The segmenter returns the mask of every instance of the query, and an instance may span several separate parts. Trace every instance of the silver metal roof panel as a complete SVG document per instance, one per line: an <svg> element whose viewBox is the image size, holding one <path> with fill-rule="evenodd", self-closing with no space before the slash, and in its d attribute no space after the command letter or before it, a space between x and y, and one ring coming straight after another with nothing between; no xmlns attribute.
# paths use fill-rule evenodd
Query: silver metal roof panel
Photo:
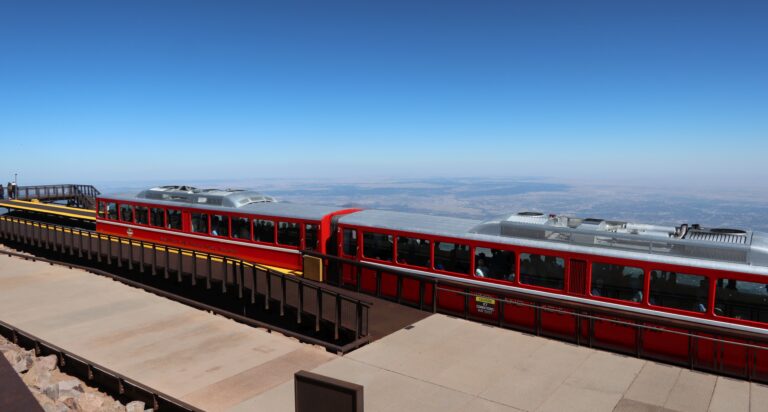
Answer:
<svg viewBox="0 0 768 412"><path fill-rule="evenodd" d="M200 189L189 186L160 186L140 192L136 197L157 200L161 200L191 204L199 204L215 206L221 206L233 208L239 208L249 204L269 202L277 202L273 197L264 195L260 193L252 191L235 189Z"/></svg>
<svg viewBox="0 0 768 412"><path fill-rule="evenodd" d="M344 216L339 219L339 223L364 226L375 228L428 234L440 236L459 237L466 236L470 229L481 222L476 220L430 215L380 210L365 210Z"/></svg>
<svg viewBox="0 0 768 412"><path fill-rule="evenodd" d="M238 212L245 213L261 214L289 218L308 220L320 220L325 216L329 214L344 209L339 207L319 205L310 205L280 202L274 203L255 203L247 205L239 209Z"/></svg>
<svg viewBox="0 0 768 412"><path fill-rule="evenodd" d="M238 208L214 205L206 203L191 203L169 200L141 198L136 195L107 195L102 197L119 201L122 200L134 202L143 202L154 204L162 205L166 207L186 207L215 212L232 212L246 214L259 214L269 216L298 219L307 220L320 220L328 214L343 209L338 207L318 205L309 205L280 202L250 203Z"/></svg>

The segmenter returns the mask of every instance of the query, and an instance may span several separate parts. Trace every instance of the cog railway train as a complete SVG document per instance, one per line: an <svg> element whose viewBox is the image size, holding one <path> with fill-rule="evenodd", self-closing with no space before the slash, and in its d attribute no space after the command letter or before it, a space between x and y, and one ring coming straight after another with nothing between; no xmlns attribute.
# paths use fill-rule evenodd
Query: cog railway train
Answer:
<svg viewBox="0 0 768 412"><path fill-rule="evenodd" d="M404 271L412 275L457 281L471 288L492 284L502 290L654 316L768 336L768 234L744 230L707 228L698 225L664 226L523 212L485 221L390 211L351 209L280 202L256 192L236 190L200 189L183 186L164 186L146 190L135 196L98 197L97 231L218 254L295 270L302 269L301 251L307 250L367 263L359 278L356 266L342 265L342 281L369 290L376 288L374 268ZM621 325L606 323L594 331L617 345L636 345ZM642 342L647 348L670 352L690 350L675 344L673 335L664 335L656 341L649 332ZM574 323L562 314L550 313L542 322L546 327L567 333ZM505 314L505 323L532 323L533 308L520 307ZM464 306L464 297L449 293L439 299L440 306ZM402 296L418 296L418 284L404 282ZM381 293L392 294L397 282L384 280ZM768 356L762 352L756 364L768 374ZM720 361L742 365L739 355ZM478 305L475 315L482 316L484 308Z"/></svg>

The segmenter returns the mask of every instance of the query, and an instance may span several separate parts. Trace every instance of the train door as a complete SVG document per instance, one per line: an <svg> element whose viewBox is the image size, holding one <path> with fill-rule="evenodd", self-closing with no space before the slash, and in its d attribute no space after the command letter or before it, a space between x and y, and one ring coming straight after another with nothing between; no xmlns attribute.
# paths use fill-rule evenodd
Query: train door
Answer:
<svg viewBox="0 0 768 412"><path fill-rule="evenodd" d="M192 231L191 219L191 215L190 211L186 210L182 211L181 221L182 225L181 230L188 232Z"/></svg>
<svg viewBox="0 0 768 412"><path fill-rule="evenodd" d="M342 215L336 215L329 218L326 216L321 222L321 233L320 240L321 246L320 253L321 253L333 256L339 256L338 220ZM341 279L340 276L341 270L340 263L330 259L327 264L326 271L329 283L334 284L340 284Z"/></svg>
<svg viewBox="0 0 768 412"><path fill-rule="evenodd" d="M345 259L358 261L358 256L359 242L357 229L341 227L338 231L340 235L339 244L340 256ZM350 264L342 263L341 270L341 280L343 284L352 285L357 285L357 266Z"/></svg>
<svg viewBox="0 0 768 412"><path fill-rule="evenodd" d="M583 260L575 259L571 259L568 279L568 294L585 295L587 291L587 263Z"/></svg>

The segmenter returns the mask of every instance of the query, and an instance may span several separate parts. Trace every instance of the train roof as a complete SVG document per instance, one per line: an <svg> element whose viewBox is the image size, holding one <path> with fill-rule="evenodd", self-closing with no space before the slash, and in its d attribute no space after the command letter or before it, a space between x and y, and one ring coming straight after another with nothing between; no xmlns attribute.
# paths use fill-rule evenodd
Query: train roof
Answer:
<svg viewBox="0 0 768 412"><path fill-rule="evenodd" d="M356 213L343 216L339 219L340 223L384 229L451 237L463 237L474 227L482 222L478 220L457 218L442 216L379 210L363 210Z"/></svg>
<svg viewBox="0 0 768 412"><path fill-rule="evenodd" d="M549 215L533 212L523 212L485 221L379 210L367 210L344 216L339 221L344 224L481 241L603 255L621 257L655 256L653 260L674 264L691 264L688 258L715 263L716 268L722 269L716 262L732 264L768 267L768 234L734 229L705 228L698 225L665 226L596 219Z"/></svg>
<svg viewBox="0 0 768 412"><path fill-rule="evenodd" d="M217 206L222 206L232 208L238 208L255 203L265 203L276 202L275 198L253 191L237 189L200 189L190 186L177 186L161 186L142 191L135 197L156 200L164 200L199 205L197 204Z"/></svg>
<svg viewBox="0 0 768 412"><path fill-rule="evenodd" d="M186 186L164 186L143 191L136 195L120 195L102 196L109 199L156 204L168 207L183 206L214 212L231 212L318 221L328 214L341 210L341 208L332 206L298 204L278 201L274 198L254 191L226 189L198 189Z"/></svg>

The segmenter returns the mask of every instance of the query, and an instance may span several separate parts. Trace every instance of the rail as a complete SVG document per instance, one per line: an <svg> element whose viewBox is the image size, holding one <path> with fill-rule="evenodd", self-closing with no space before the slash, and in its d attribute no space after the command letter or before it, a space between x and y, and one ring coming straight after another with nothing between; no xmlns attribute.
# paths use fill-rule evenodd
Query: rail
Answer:
<svg viewBox="0 0 768 412"><path fill-rule="evenodd" d="M59 185L20 186L16 188L16 192L13 197L19 200L30 200L35 199L45 201L66 200L75 206L88 209L95 209L95 199L100 193L94 186L90 185L64 184Z"/></svg>
<svg viewBox="0 0 768 412"><path fill-rule="evenodd" d="M0 333L10 341L29 350L34 350L36 356L56 355L57 363L61 371L70 374L124 402L136 400L142 401L156 411L201 411L201 410L169 395L146 386L110 369L91 361L87 360L22 330L0 321Z"/></svg>
<svg viewBox="0 0 768 412"><path fill-rule="evenodd" d="M99 233L89 230L52 224L16 217L0 216L0 239L20 248L55 257L47 258L2 252L6 254L79 268L129 284L197 308L214 312L242 323L281 333L306 342L322 346L331 352L346 353L369 342L368 321L371 303L331 290L323 284L292 275L287 275L253 263L226 257Z"/></svg>
<svg viewBox="0 0 768 412"><path fill-rule="evenodd" d="M324 259L328 281L340 287L350 289L436 313L440 312L502 327L555 338L586 346L606 349L635 356L746 379L768 382L768 336L754 332L727 329L684 320L663 318L619 309L600 307L543 296L537 296L509 290L493 285L484 286L468 285L462 282L428 277L397 269L384 269L380 266L305 250L304 254ZM645 348L644 336L655 333L687 340L686 358L661 355ZM596 333L597 322L632 330L633 341L630 347L610 343ZM574 322L567 331L555 331L546 327L545 314L560 316L562 321L568 317ZM508 320L524 309L533 312L532 322L525 327ZM729 361L726 351L738 352L745 364L743 370L734 370L727 365ZM706 350L711 346L716 355L712 362L703 361L699 355L701 350ZM441 303L441 299L463 300L458 311ZM353 282L345 282L342 274L343 264L352 268ZM382 285L385 281L394 282L395 286L386 294ZM363 287L365 276L373 276L370 288ZM477 313L477 305L487 305L488 313ZM406 296L404 283L417 292Z"/></svg>

